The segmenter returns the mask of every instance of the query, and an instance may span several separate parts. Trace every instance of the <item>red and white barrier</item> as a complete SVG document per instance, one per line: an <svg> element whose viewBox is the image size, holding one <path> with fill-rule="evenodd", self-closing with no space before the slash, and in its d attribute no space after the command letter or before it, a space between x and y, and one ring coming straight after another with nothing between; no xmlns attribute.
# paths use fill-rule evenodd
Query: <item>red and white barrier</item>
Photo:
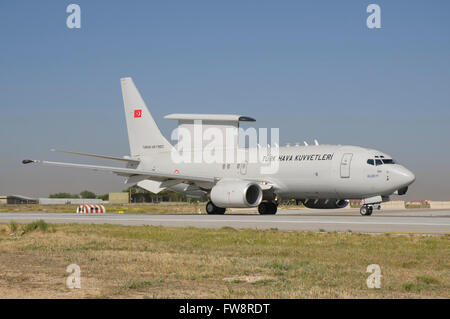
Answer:
<svg viewBox="0 0 450 319"><path fill-rule="evenodd" d="M104 206L102 205L79 205L76 212L78 214L104 214L106 211Z"/></svg>

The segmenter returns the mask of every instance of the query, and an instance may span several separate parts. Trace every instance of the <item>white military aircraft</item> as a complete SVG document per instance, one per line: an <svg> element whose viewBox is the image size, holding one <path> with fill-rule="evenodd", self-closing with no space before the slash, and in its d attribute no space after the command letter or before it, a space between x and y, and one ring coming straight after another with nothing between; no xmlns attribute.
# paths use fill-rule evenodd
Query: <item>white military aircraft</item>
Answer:
<svg viewBox="0 0 450 319"><path fill-rule="evenodd" d="M126 183L139 186L156 194L166 188L192 197L210 199L205 208L208 214L224 214L227 208L258 207L259 214L275 214L280 198L294 199L309 208L325 209L342 208L346 207L351 199L362 199L361 215L370 216L374 207L379 207L382 202L388 201L390 195L403 195L415 178L413 173L393 160L391 156L376 150L353 146L329 145L319 145L316 140L315 145L277 147L277 156L269 155L264 158L270 162L277 162L278 168L273 174L261 174L261 166L268 163L252 163L247 161L215 163L186 163L174 161L172 154L174 148L161 133L139 92L131 78L122 78L121 82L130 148L130 156L119 157L64 151L60 152L98 158L119 161L126 164L126 168L31 160L24 160L23 164L34 163L73 168L81 168L114 173L127 178ZM179 126L188 130L193 128L193 123L200 120L208 127L229 128L237 128L240 121L255 121L251 118L238 115L189 114L173 114L165 117L179 120Z"/></svg>

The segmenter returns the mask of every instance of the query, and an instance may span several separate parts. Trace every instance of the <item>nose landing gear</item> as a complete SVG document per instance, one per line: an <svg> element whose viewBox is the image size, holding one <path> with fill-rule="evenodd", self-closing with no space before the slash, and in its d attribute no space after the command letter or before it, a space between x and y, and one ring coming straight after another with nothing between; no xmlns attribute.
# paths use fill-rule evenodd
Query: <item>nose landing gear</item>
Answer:
<svg viewBox="0 0 450 319"><path fill-rule="evenodd" d="M360 209L360 214L363 216L370 216L372 214L373 210L373 206L371 205L363 205Z"/></svg>

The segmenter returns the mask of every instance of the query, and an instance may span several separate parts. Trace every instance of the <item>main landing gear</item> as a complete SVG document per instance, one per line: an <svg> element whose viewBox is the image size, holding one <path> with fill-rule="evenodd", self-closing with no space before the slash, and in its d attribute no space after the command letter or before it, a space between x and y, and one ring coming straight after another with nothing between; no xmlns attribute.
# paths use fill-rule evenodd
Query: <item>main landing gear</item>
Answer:
<svg viewBox="0 0 450 319"><path fill-rule="evenodd" d="M373 206L371 205L363 205L360 209L360 214L363 216L370 216L372 214L373 210Z"/></svg>
<svg viewBox="0 0 450 319"><path fill-rule="evenodd" d="M264 201L259 204L258 208L258 212L262 215L271 215L276 214L277 210L277 204L274 202ZM206 210L207 214L214 215L221 215L225 214L226 208L222 208L218 207L211 201L209 201L206 206Z"/></svg>
<svg viewBox="0 0 450 319"><path fill-rule="evenodd" d="M215 205L210 201L209 201L206 206L206 210L207 214L217 214L221 215L225 213L226 210L227 209L218 207Z"/></svg>
<svg viewBox="0 0 450 319"><path fill-rule="evenodd" d="M267 201L264 201L260 203L258 207L258 212L262 215L272 215L276 214L277 210L277 206L276 203Z"/></svg>

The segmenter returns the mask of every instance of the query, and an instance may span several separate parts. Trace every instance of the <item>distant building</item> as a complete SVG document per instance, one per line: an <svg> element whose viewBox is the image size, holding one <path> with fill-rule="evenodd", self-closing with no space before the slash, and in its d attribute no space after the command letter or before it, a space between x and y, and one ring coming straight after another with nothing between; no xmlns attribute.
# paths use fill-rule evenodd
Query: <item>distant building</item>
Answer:
<svg viewBox="0 0 450 319"><path fill-rule="evenodd" d="M160 194L157 195L146 192L139 193L119 192L114 193L109 193L109 204L117 204L140 203L153 203L168 202L172 201L168 195Z"/></svg>
<svg viewBox="0 0 450 319"><path fill-rule="evenodd" d="M112 204L128 204L130 201L130 194L127 192L117 192L113 193L109 193L109 203Z"/></svg>
<svg viewBox="0 0 450 319"><path fill-rule="evenodd" d="M429 201L427 200L413 200L405 203L407 204L405 205L409 206L413 206L422 207L429 206Z"/></svg>
<svg viewBox="0 0 450 319"><path fill-rule="evenodd" d="M0 203L3 204L38 204L38 199L28 197L19 195L9 195L5 196L0 196Z"/></svg>
<svg viewBox="0 0 450 319"><path fill-rule="evenodd" d="M39 198L38 200L40 205L61 205L70 204L74 205L87 204L101 204L105 202L101 199L92 199L72 198L66 198L68 199L62 198Z"/></svg>
<svg viewBox="0 0 450 319"><path fill-rule="evenodd" d="M53 205L60 205L71 204L75 205L86 204L101 204L105 202L100 199L92 199L70 198L65 199L63 198L32 198L20 195L7 195L5 196L0 196L0 204L30 204Z"/></svg>
<svg viewBox="0 0 450 319"><path fill-rule="evenodd" d="M170 198L167 196L158 195L156 196L151 194L145 193L132 193L131 195L130 202L133 203L152 203L169 202Z"/></svg>
<svg viewBox="0 0 450 319"><path fill-rule="evenodd" d="M349 202L350 206L361 206L361 200L350 200Z"/></svg>

